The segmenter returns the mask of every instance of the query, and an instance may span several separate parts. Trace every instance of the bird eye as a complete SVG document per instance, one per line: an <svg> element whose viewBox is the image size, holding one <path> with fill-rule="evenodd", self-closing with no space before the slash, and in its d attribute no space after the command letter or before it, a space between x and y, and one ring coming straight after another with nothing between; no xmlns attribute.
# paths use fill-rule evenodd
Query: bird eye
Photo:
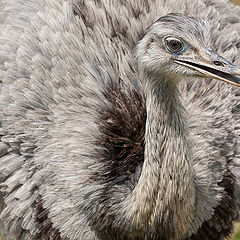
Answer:
<svg viewBox="0 0 240 240"><path fill-rule="evenodd" d="M183 48L183 42L179 39L171 37L167 37L166 39L165 37L165 44L168 51L172 53L176 53L180 52Z"/></svg>

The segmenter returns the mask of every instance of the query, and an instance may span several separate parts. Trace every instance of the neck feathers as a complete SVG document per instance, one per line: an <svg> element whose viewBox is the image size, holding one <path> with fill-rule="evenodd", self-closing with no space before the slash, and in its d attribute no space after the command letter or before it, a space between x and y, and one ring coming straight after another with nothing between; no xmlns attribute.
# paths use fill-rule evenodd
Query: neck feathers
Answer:
<svg viewBox="0 0 240 240"><path fill-rule="evenodd" d="M131 210L133 220L138 230L143 231L154 231L156 227L161 227L162 231L161 239L171 239L178 239L184 236L188 230L192 220L195 201L195 195L193 175L191 158L188 145L184 114L184 110L180 101L177 86L174 80L168 82L159 78L145 81L149 84L145 88L147 115L145 137L145 143L144 162L141 175L137 185L132 194L132 201L134 204Z"/></svg>

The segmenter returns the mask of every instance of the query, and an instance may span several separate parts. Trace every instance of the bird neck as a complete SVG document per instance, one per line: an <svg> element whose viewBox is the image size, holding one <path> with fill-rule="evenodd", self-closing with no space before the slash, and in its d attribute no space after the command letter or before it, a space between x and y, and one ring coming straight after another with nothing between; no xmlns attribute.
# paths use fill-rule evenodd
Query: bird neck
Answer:
<svg viewBox="0 0 240 240"><path fill-rule="evenodd" d="M161 239L180 239L185 235L189 228L192 220L195 201L194 181L192 164L187 139L187 134L185 120L185 112L180 100L176 80L166 80L162 77L157 76L153 77L144 76L147 80L143 81L147 84L144 86L146 99L147 116L145 134L145 143L144 162L141 174L138 183L133 192L133 196L134 208L132 214L136 226L142 231L161 227L162 234Z"/></svg>

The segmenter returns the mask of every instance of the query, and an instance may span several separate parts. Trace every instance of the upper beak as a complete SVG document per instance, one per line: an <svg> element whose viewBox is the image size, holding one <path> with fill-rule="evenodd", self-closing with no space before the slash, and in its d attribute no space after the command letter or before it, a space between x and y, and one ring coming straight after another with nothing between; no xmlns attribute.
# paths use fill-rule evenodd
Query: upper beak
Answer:
<svg viewBox="0 0 240 240"><path fill-rule="evenodd" d="M233 64L214 52L214 51L210 49L206 49L202 48L198 55L194 57L177 57L177 58L173 60L179 64L180 64L196 70L201 73L201 75L221 80L229 83L236 86L240 87L240 67L237 66Z"/></svg>

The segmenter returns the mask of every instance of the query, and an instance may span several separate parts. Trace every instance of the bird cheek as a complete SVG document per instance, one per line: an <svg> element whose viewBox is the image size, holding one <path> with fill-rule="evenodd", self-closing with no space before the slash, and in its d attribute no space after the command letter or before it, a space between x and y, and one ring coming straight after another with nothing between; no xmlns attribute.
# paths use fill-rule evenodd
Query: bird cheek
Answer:
<svg viewBox="0 0 240 240"><path fill-rule="evenodd" d="M176 65L172 70L178 77L179 75L188 77L189 76L194 76L196 75L196 71L193 70L189 68L182 66L181 66L177 64Z"/></svg>
<svg viewBox="0 0 240 240"><path fill-rule="evenodd" d="M171 71L175 74L180 75L185 75L186 73L186 69L185 69L181 66L177 64L174 64L176 65L171 67Z"/></svg>

